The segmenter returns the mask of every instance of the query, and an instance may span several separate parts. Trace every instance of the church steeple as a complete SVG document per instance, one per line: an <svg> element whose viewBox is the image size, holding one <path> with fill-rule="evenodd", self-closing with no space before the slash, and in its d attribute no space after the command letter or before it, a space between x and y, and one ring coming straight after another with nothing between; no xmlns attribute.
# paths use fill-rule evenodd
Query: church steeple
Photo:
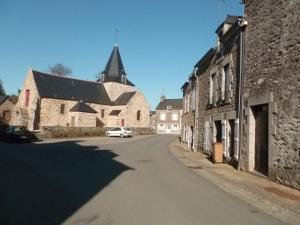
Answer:
<svg viewBox="0 0 300 225"><path fill-rule="evenodd" d="M101 75L102 75L101 81L104 82L114 82L131 85L131 86L135 86L132 83L127 80L127 76L125 72L125 71L117 44L115 44L115 45L104 70Z"/></svg>

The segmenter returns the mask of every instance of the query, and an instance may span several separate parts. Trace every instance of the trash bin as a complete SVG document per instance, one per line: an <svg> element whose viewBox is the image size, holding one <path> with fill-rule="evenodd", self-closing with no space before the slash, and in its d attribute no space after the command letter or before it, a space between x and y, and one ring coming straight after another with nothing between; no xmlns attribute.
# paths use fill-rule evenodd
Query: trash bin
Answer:
<svg viewBox="0 0 300 225"><path fill-rule="evenodd" d="M223 163L223 144L222 142L218 142L214 144L213 158L213 162L216 163Z"/></svg>

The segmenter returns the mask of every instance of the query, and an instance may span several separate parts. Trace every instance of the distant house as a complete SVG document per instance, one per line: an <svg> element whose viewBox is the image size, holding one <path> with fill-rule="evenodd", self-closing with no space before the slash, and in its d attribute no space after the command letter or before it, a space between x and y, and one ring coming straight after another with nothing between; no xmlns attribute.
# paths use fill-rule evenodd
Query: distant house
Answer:
<svg viewBox="0 0 300 225"><path fill-rule="evenodd" d="M181 126L182 104L182 99L165 99L165 96L161 96L161 99L159 104L157 105L156 110L155 119L156 117L156 133L161 134L180 134L181 132Z"/></svg>
<svg viewBox="0 0 300 225"><path fill-rule="evenodd" d="M57 76L34 70L29 70L20 94L18 102L15 108L12 124L18 124L27 126L30 130L37 130L47 126L80 127L112 127L116 126L139 127L149 127L150 121L150 107L142 92L127 78L119 52L119 48L115 46L111 54L104 71L103 71L99 80L95 81L89 81L66 77Z"/></svg>
<svg viewBox="0 0 300 225"><path fill-rule="evenodd" d="M150 126L155 132L156 130L156 112L155 111L151 111L150 114Z"/></svg>
<svg viewBox="0 0 300 225"><path fill-rule="evenodd" d="M5 96L0 96L0 121L3 123L8 124L11 120L12 116L12 112L14 111L16 103L17 103L18 99L18 97L13 95L12 96L4 95Z"/></svg>
<svg viewBox="0 0 300 225"><path fill-rule="evenodd" d="M182 126L182 142L187 144L188 149L190 149L196 151L197 147L197 123L196 119L197 99L196 101L197 95L197 87L196 70L194 70L189 77L188 81L184 83L184 84L181 89L183 93L183 105Z"/></svg>

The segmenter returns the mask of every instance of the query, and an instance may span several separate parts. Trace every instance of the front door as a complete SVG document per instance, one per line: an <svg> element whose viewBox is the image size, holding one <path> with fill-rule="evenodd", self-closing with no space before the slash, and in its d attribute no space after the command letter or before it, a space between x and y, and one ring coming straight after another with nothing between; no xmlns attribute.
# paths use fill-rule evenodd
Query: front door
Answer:
<svg viewBox="0 0 300 225"><path fill-rule="evenodd" d="M268 105L260 105L253 107L253 111L255 120L255 170L263 174L268 175Z"/></svg>
<svg viewBox="0 0 300 225"><path fill-rule="evenodd" d="M166 132L167 134L171 133L171 125L169 123L166 128Z"/></svg>

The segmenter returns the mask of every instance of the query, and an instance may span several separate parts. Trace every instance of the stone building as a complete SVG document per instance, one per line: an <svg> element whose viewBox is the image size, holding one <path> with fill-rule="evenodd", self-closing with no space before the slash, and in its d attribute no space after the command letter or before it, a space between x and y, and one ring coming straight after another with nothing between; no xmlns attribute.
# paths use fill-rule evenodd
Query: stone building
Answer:
<svg viewBox="0 0 300 225"><path fill-rule="evenodd" d="M220 25L216 31L217 37L217 45L214 54L212 50L207 52L207 56L210 62L210 66L205 65L201 65L201 60L198 64L199 70L197 74L199 76L198 82L200 91L199 98L202 104L198 104L199 120L199 146L202 146L204 151L210 153L212 152L214 143L222 143L224 159L227 161L237 165L238 155L238 128L238 110L239 88L240 62L240 35L241 27L239 23L241 18L237 16L227 16L224 22ZM201 66L205 66L202 70Z"/></svg>
<svg viewBox="0 0 300 225"><path fill-rule="evenodd" d="M249 0L245 0L245 17L248 23L245 33L244 50L245 48L244 71L244 82L243 93L244 105L242 121L242 142L240 156L240 168L244 170L257 172L266 176L275 181L300 189L300 73L300 44L299 40L300 31L299 27L300 17L300 2L297 0L273 0L269 1Z"/></svg>
<svg viewBox="0 0 300 225"><path fill-rule="evenodd" d="M13 111L14 111L16 103L17 103L18 99L18 97L13 95L12 96L4 95L5 96L0 96L0 121L5 124L8 124L11 120Z"/></svg>
<svg viewBox="0 0 300 225"><path fill-rule="evenodd" d="M161 134L180 134L181 132L181 126L182 104L182 99L166 99L165 96L161 96L161 98L160 102L157 106L155 115L156 117L155 122L156 120L156 133Z"/></svg>
<svg viewBox="0 0 300 225"><path fill-rule="evenodd" d="M218 142L223 144L224 159L237 165L238 156L238 141L237 137L238 113L239 86L240 64L240 33L241 29L240 22L241 18L237 16L227 16L224 22L216 29L217 39L217 44L215 48L208 51L197 63L194 67L194 71L189 77L189 81L183 85L182 90L184 94L184 107L183 126L189 127L187 134L183 134L183 140L187 137L191 139L187 141L189 147L194 150L201 149L208 154L212 154L214 143Z"/></svg>
<svg viewBox="0 0 300 225"><path fill-rule="evenodd" d="M195 116L197 112L196 113L197 105L197 93L196 76L196 70L194 70L189 77L188 81L181 87L181 89L183 93L183 105L182 126L182 133L181 131L182 142L187 144L188 148L189 149L195 151L196 151L197 147L197 135L198 127L196 127L197 124Z"/></svg>
<svg viewBox="0 0 300 225"><path fill-rule="evenodd" d="M16 106L14 115L11 123L24 125L33 130L41 129L43 127L52 126L73 127L112 127L116 126L139 127L149 127L150 121L150 108L142 92L131 82L128 79L123 66L118 47L115 45L105 68L98 81L89 81L66 77L57 76L33 70L29 70L27 75Z"/></svg>

